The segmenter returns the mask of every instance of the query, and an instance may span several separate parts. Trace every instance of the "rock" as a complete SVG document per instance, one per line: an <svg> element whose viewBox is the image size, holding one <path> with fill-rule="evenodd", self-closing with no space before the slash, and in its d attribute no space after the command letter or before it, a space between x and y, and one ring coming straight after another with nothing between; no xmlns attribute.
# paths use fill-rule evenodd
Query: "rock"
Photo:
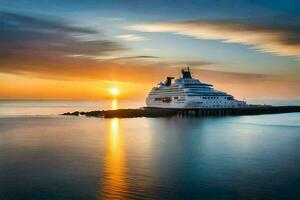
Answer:
<svg viewBox="0 0 300 200"><path fill-rule="evenodd" d="M269 106L257 105L259 106L254 106L243 108L216 108L194 109L174 109L152 108L126 109L108 110L94 111L86 112L82 112L76 111L71 113L69 112L61 114L64 115L76 115L74 116L84 115L90 117L117 118L124 118L147 117L168 117L177 115L182 116L196 116L200 117L209 116L215 116L238 115L247 115L270 114L283 113L296 112L300 112L300 106Z"/></svg>

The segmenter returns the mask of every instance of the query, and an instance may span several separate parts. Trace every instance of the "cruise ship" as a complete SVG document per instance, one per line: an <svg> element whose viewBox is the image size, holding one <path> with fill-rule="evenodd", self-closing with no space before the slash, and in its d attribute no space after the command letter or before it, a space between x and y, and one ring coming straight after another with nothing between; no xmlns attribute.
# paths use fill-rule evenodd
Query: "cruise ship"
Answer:
<svg viewBox="0 0 300 200"><path fill-rule="evenodd" d="M182 77L178 78L173 82L174 77L167 77L164 83L160 82L157 86L153 87L146 100L147 107L166 108L199 109L212 108L239 108L248 106L245 101L236 100L233 96L227 93L220 91L215 90L211 84L204 83L192 77L189 67L185 67L187 68L182 69Z"/></svg>

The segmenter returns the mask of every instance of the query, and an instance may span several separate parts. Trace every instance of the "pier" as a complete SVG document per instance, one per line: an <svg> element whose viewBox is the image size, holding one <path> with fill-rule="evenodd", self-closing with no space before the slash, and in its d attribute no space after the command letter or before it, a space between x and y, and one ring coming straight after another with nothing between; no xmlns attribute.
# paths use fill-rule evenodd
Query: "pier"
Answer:
<svg viewBox="0 0 300 200"><path fill-rule="evenodd" d="M150 108L146 107L135 109L126 109L108 110L104 110L85 112L79 112L79 111L63 113L62 115L67 115L84 116L90 117L113 118L125 118L148 117L160 117L183 116L193 116L197 117L218 116L232 116L249 115L272 114L287 113L296 112L300 112L300 106L251 106L243 108L215 108L193 109L174 109L154 108Z"/></svg>

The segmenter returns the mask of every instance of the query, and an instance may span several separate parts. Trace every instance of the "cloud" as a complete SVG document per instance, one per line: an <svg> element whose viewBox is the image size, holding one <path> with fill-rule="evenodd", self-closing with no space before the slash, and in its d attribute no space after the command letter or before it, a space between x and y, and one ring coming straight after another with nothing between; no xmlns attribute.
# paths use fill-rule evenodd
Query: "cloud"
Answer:
<svg viewBox="0 0 300 200"><path fill-rule="evenodd" d="M262 83L269 83L269 88L281 85L290 86L280 77L275 77L270 75L237 73L207 70L200 69L199 66L215 64L210 62L201 60L189 61L173 61L149 55L140 55L119 57L129 49L120 43L114 41L101 38L101 33L97 30L87 27L79 27L73 26L62 20L50 20L42 16L36 17L12 14L10 13L0 13L0 73L15 74L22 75L18 77L33 77L53 81L54 85L61 80L66 80L72 82L89 80L93 82L102 80L113 81L120 81L134 83L149 83L150 87L155 83L162 81L167 77L171 75L177 77L181 75L180 70L182 65L187 64L194 66L192 70L194 76L205 82L213 83L219 88L234 94L240 94L237 92L253 93L261 89L261 94L265 94L266 89L262 87ZM87 36L97 34L98 40L81 40L82 36ZM296 89L300 84L297 80L291 88ZM143 86L139 91L143 94L148 92ZM288 90L282 87L278 94ZM289 90L290 94L294 94L296 90ZM45 90L42 85L39 91ZM95 59L107 57L111 59ZM291 44L291 39L285 42ZM65 87L62 83L59 87ZM241 93L240 96L245 96Z"/></svg>
<svg viewBox="0 0 300 200"><path fill-rule="evenodd" d="M99 32L91 28L72 26L63 21L53 20L46 19L42 17L35 17L20 15L9 13L0 13L0 68L2 68L4 64L12 63L18 60L22 60L25 64L34 62L35 59L39 60L43 58L46 60L56 62L66 56L73 55L81 55L94 56L103 55L118 51L126 50L127 48L116 42L102 39L98 40L80 40L78 37L95 34L99 34Z"/></svg>
<svg viewBox="0 0 300 200"><path fill-rule="evenodd" d="M16 28L25 30L29 31L34 29L36 30L40 30L40 32L46 32L44 31L53 32L63 32L70 33L85 34L89 34L98 33L98 31L94 29L90 28L86 28L67 25L64 21L52 20L42 18L44 17L39 18L35 17L12 13L6 12L0 12L1 21L0 22L2 26L2 28Z"/></svg>
<svg viewBox="0 0 300 200"><path fill-rule="evenodd" d="M97 30L87 27L80 27L72 26L68 23L62 20L50 20L42 16L35 17L15 14L11 13L0 13L0 73L19 74L17 75L36 77L45 79L64 80L103 80L141 82L149 82L163 79L161 66L177 65L180 63L163 61L159 57L148 55L138 55L121 57L117 55L126 55L127 47L117 42L110 40L101 39L101 33ZM97 34L98 40L80 40L81 36L88 36L93 34ZM208 64L207 62L201 61L197 61L198 65ZM167 68L165 75L170 72Z"/></svg>
<svg viewBox="0 0 300 200"><path fill-rule="evenodd" d="M146 38L142 36L134 34L128 34L126 35L121 35L115 36L118 38L126 41L130 41L134 42L138 41L142 41L146 40Z"/></svg>
<svg viewBox="0 0 300 200"><path fill-rule="evenodd" d="M132 56L120 57L116 57L108 59L105 60L116 61L129 61L142 59L145 60L153 59L151 60L155 59L159 59L159 57L155 56L141 55L139 56Z"/></svg>
<svg viewBox="0 0 300 200"><path fill-rule="evenodd" d="M69 59L61 60L55 64L44 59L35 61L39 64L37 68L37 63L22 65L21 60L18 64L14 62L14 66L9 65L5 68L2 68L2 72L14 74L19 74L25 76L30 76L44 79L59 80L83 80L81 81L90 80L96 80L117 81L137 83L157 83L164 80L166 76L170 76L171 75L177 77L181 76L180 70L181 72L182 65L178 65L174 63L153 61L148 59L136 58L97 60L82 58L78 58L74 59ZM192 71L194 76L199 77L202 81L212 83L228 83L233 84L248 83L257 83L268 80L271 80L275 77L269 75L246 73L239 73L218 71L201 69L193 66Z"/></svg>
<svg viewBox="0 0 300 200"><path fill-rule="evenodd" d="M169 22L153 23L135 24L128 27L132 30L147 32L170 32L181 35L192 37L196 39L215 40L219 40L225 43L238 43L251 46L255 49L281 56L293 56L300 57L300 26L259 25L244 23L221 21L204 21L198 20L196 21L187 21Z"/></svg>

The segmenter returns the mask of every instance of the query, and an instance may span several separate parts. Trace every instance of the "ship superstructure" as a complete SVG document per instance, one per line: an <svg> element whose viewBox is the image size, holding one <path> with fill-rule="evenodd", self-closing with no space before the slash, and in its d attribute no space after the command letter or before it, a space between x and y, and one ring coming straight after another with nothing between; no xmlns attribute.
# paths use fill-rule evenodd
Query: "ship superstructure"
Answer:
<svg viewBox="0 0 300 200"><path fill-rule="evenodd" d="M176 79L172 84L173 77L167 77L165 83L160 83L155 87L153 87L146 100L147 107L170 108L200 108L239 108L247 106L246 102L237 100L231 95L227 93L220 91L215 90L211 84L204 83L192 77L188 67L182 70L182 77Z"/></svg>

